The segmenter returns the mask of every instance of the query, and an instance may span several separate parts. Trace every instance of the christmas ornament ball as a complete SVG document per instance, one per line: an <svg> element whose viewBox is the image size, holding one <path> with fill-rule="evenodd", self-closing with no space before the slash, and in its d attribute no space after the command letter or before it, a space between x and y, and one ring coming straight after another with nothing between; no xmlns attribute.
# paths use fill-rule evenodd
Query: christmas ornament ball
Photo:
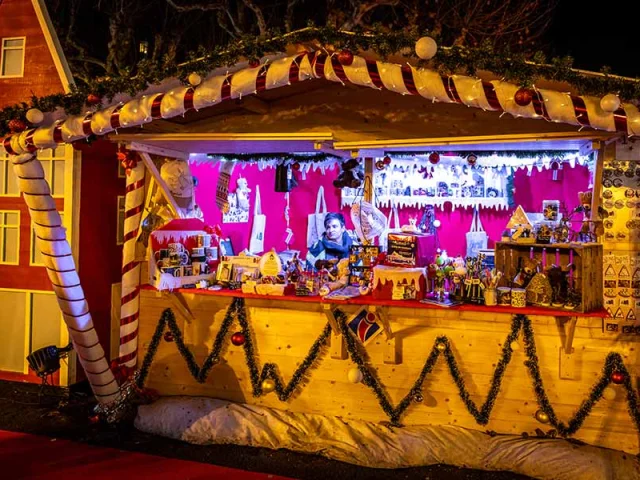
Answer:
<svg viewBox="0 0 640 480"><path fill-rule="evenodd" d="M615 389L611 387L608 387L604 389L603 393L603 397L608 400L614 400L616 396L616 391Z"/></svg>
<svg viewBox="0 0 640 480"><path fill-rule="evenodd" d="M292 164L292 169L295 171L299 171L300 169L300 163L296 162Z"/></svg>
<svg viewBox="0 0 640 480"><path fill-rule="evenodd" d="M437 219L432 222L432 223L435 228L439 228L441 225L441 221Z"/></svg>
<svg viewBox="0 0 640 480"><path fill-rule="evenodd" d="M621 372L617 371L616 371L611 374L611 380L614 384L618 385L624 383L625 379L625 374Z"/></svg>
<svg viewBox="0 0 640 480"><path fill-rule="evenodd" d="M383 170L385 167L385 165L383 161L381 160L377 160L375 164L377 170Z"/></svg>
<svg viewBox="0 0 640 480"><path fill-rule="evenodd" d="M387 155L382 160L385 165L390 165L392 161L391 157Z"/></svg>
<svg viewBox="0 0 640 480"><path fill-rule="evenodd" d="M201 84L202 79L200 75L194 72L188 76L188 82L193 86L197 86Z"/></svg>
<svg viewBox="0 0 640 480"><path fill-rule="evenodd" d="M354 56L352 52L348 49L344 49L338 53L338 61L344 66L350 66L352 65L354 60Z"/></svg>
<svg viewBox="0 0 640 480"><path fill-rule="evenodd" d="M540 410L536 411L535 416L536 420L543 424L549 423L550 419L547 413L546 414L543 410Z"/></svg>
<svg viewBox="0 0 640 480"><path fill-rule="evenodd" d="M428 60L432 58L436 55L438 47L436 42L432 37L425 36L418 39L415 45L415 50L416 54L419 58L424 60Z"/></svg>
<svg viewBox="0 0 640 480"><path fill-rule="evenodd" d="M40 124L44 119L44 115L42 111L36 108L30 108L26 113L26 117L29 122L35 125Z"/></svg>
<svg viewBox="0 0 640 480"><path fill-rule="evenodd" d="M356 367L352 368L348 371L348 380L352 383L356 384L361 382L363 378L363 377L362 373L360 369Z"/></svg>
<svg viewBox="0 0 640 480"><path fill-rule="evenodd" d="M100 103L101 101L101 97L95 94L92 93L87 95L86 103L89 105L96 105Z"/></svg>
<svg viewBox="0 0 640 480"><path fill-rule="evenodd" d="M617 111L620 106L620 100L618 96L614 94L608 94L601 98L600 103L601 108L606 112L611 113Z"/></svg>
<svg viewBox="0 0 640 480"><path fill-rule="evenodd" d="M528 106L531 102L533 97L531 89L526 88L519 88L514 95L514 100L517 105L523 107Z"/></svg>
<svg viewBox="0 0 640 480"><path fill-rule="evenodd" d="M446 345L443 343L438 343L436 346L437 350L441 352L444 352L446 349Z"/></svg>
<svg viewBox="0 0 640 480"><path fill-rule="evenodd" d="M237 332L232 335L231 340L232 344L236 346L240 346L244 344L246 340L245 335L241 332Z"/></svg>
<svg viewBox="0 0 640 480"><path fill-rule="evenodd" d="M471 166L475 166L477 162L477 156L474 154L469 154L467 158L467 163Z"/></svg>
<svg viewBox="0 0 640 480"><path fill-rule="evenodd" d="M8 127L12 133L18 133L24 131L27 127L26 123L22 120L17 118L10 120L8 123Z"/></svg>
<svg viewBox="0 0 640 480"><path fill-rule="evenodd" d="M510 347L512 351L516 351L520 349L520 346L518 342L516 341L514 341L510 343Z"/></svg>
<svg viewBox="0 0 640 480"><path fill-rule="evenodd" d="M172 332L170 331L168 331L164 333L163 338L166 342L173 342L174 340L174 336Z"/></svg>
<svg viewBox="0 0 640 480"><path fill-rule="evenodd" d="M275 384L274 380L270 379L265 379L262 383L262 389L263 393L269 393L275 390Z"/></svg>
<svg viewBox="0 0 640 480"><path fill-rule="evenodd" d="M422 395L418 393L419 394L414 395L413 400L417 403L422 403L424 399Z"/></svg>
<svg viewBox="0 0 640 480"><path fill-rule="evenodd" d="M439 153L435 152L434 152L429 155L428 159L430 163L435 165L435 164L439 163L440 159L440 157Z"/></svg>

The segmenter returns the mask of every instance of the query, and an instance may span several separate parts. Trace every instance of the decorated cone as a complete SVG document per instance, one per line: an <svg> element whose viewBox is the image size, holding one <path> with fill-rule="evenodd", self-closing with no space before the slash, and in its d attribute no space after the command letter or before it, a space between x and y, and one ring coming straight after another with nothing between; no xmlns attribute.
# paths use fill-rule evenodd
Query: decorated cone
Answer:
<svg viewBox="0 0 640 480"><path fill-rule="evenodd" d="M56 295L75 350L97 400L102 404L107 404L118 400L120 392L118 384L106 360L104 351L99 341L77 272L69 243L66 238L66 233L50 192L50 188L45 178L43 167L34 154L10 156L16 177L19 178L19 188L24 197L34 224L35 233L38 239L37 244L42 254L46 270Z"/></svg>

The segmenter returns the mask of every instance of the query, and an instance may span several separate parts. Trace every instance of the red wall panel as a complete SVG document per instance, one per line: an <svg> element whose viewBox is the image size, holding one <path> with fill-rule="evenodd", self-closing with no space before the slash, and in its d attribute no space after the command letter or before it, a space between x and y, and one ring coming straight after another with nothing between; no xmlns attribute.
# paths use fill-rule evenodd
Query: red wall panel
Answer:
<svg viewBox="0 0 640 480"><path fill-rule="evenodd" d="M62 92L64 89L51 55L31 1L27 0L3 0L0 4L0 38L15 37L26 37L24 63L24 76L20 78L0 78L0 107L15 104L22 101L28 101L32 95L41 96Z"/></svg>

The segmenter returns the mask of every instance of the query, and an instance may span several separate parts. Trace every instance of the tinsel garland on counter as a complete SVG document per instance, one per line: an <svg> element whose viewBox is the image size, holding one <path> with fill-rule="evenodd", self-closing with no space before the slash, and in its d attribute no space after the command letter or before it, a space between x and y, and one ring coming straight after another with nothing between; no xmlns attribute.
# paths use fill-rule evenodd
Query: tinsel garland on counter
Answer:
<svg viewBox="0 0 640 480"><path fill-rule="evenodd" d="M234 298L226 313L222 323L214 341L213 348L201 367L197 364L193 355L184 342L182 333L178 327L173 313L170 308L164 311L152 338L138 376L138 385L142 387L148 375L150 367L166 327L173 335L173 339L191 374L197 382L204 383L213 367L220 361L220 354L224 346L234 321L237 320L245 339L243 346L248 367L254 397L263 395L262 382L267 379L273 380L275 384L275 391L282 402L288 400L302 381L305 380L308 370L325 351L325 347L332 329L328 323L323 331L313 344L304 360L297 368L288 384L284 383L279 376L277 364L271 363L266 363L260 372L256 359L256 355L253 344L252 335L246 316L244 298Z"/></svg>
<svg viewBox="0 0 640 480"><path fill-rule="evenodd" d="M604 390L610 385L613 372L623 375L624 380L620 386L626 390L628 410L638 431L640 432L640 412L637 395L620 353L610 352L606 358L600 379L594 384L589 395L566 424L558 419L546 393L541 376L531 319L524 315L515 315L512 320L511 329L503 344L501 357L497 363L486 399L480 407L473 401L460 371L449 340L446 336L438 336L419 375L403 399L395 407L391 402L384 386L371 366L365 349L347 326L347 316L339 309L335 309L334 315L346 345L349 356L362 373L362 383L372 390L383 410L393 424L399 426L401 417L412 404L421 400L424 381L442 354L461 398L468 411L480 425L488 424L507 368L512 358L512 344L521 334L525 345L526 365L539 407L548 416L550 424L563 436L569 436L578 431L596 403L602 398ZM246 316L244 299L235 297L228 309L215 339L211 352L200 368L197 364L193 355L184 343L182 333L178 327L173 312L169 308L163 312L137 377L138 387L143 386L159 344L167 327L173 335L174 340L194 379L200 383L204 383L212 367L220 361L220 355L234 320L237 320L245 338L244 349L254 396L263 396L262 382L267 379L273 380L278 398L282 401L288 400L305 379L309 371L324 353L332 329L328 322L287 385L281 380L276 363L266 363L260 372L257 362L252 333Z"/></svg>

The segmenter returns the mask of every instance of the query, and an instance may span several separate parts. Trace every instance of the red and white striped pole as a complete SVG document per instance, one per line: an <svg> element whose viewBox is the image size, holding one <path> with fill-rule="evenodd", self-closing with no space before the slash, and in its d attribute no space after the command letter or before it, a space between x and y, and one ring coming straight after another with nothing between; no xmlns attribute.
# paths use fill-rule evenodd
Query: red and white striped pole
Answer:
<svg viewBox="0 0 640 480"><path fill-rule="evenodd" d="M118 364L131 368L135 368L137 360L138 332L138 325L140 302L139 296L140 282L140 263L135 256L137 239L140 227L145 198L145 175L146 169L143 162L137 162L137 157L132 157L135 153L128 151L129 165L127 169L125 203L124 238L122 265L122 285L120 323L120 340Z"/></svg>
<svg viewBox="0 0 640 480"><path fill-rule="evenodd" d="M103 348L100 344L80 281L65 230L61 223L61 217L57 211L41 164L34 153L10 156L19 185L20 190L28 207L37 238L37 244L42 254L46 270L56 295L76 353L97 399L102 405L114 402L120 398L119 386L106 360Z"/></svg>

